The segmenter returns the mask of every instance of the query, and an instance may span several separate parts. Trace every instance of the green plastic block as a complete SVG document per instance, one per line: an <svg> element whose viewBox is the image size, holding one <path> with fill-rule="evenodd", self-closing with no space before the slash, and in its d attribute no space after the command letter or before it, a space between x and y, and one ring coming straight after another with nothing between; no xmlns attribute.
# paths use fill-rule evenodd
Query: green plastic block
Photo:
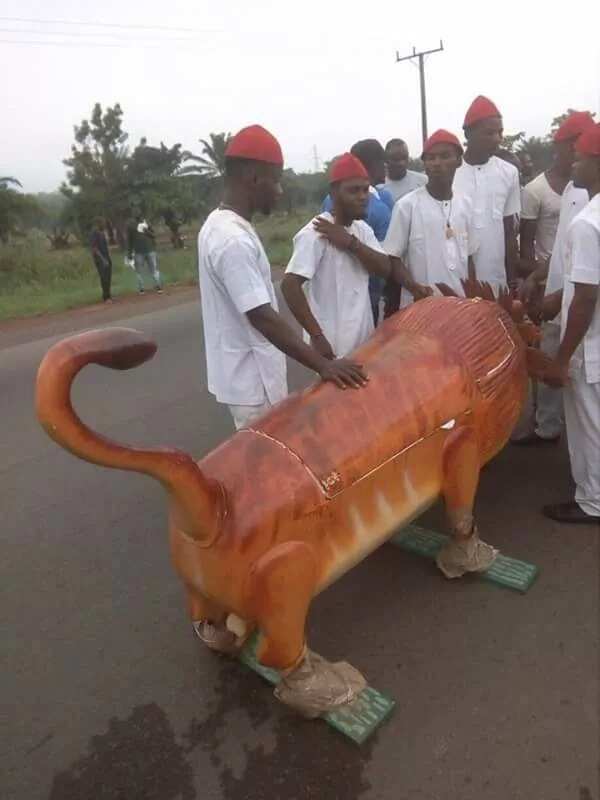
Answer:
<svg viewBox="0 0 600 800"><path fill-rule="evenodd" d="M478 574L482 579L523 593L527 592L537 577L539 570L535 565L499 554L492 566L486 571ZM448 537L437 532L428 530L415 525L408 525L390 540L394 544L409 552L435 560L440 549L448 542Z"/></svg>
<svg viewBox="0 0 600 800"><path fill-rule="evenodd" d="M358 744L362 744L391 714L395 706L395 700L371 687L367 686L352 704L335 711L329 712L322 717L328 724ZM256 654L259 639L259 635L255 633L249 640L240 654L240 659L243 664L258 674L270 683L276 685L280 679L279 673L275 670L265 667L258 662Z"/></svg>

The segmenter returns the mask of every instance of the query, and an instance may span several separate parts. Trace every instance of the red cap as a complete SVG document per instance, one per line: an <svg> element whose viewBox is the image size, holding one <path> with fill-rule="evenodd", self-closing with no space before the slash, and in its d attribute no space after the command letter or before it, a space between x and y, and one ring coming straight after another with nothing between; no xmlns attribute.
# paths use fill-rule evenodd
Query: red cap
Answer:
<svg viewBox="0 0 600 800"><path fill-rule="evenodd" d="M600 124L595 124L586 129L579 137L575 146L578 153L584 156L600 157Z"/></svg>
<svg viewBox="0 0 600 800"><path fill-rule="evenodd" d="M369 179L368 173L361 161L349 152L347 152L337 158L331 167L329 182L333 183L345 180L360 178Z"/></svg>
<svg viewBox="0 0 600 800"><path fill-rule="evenodd" d="M225 158L241 158L269 163L279 166L283 166L283 157L280 145L275 137L260 125L254 125L241 129L230 141L225 152Z"/></svg>
<svg viewBox="0 0 600 800"><path fill-rule="evenodd" d="M423 147L423 150L421 158L429 152L434 145L439 144L449 144L457 147L461 156L463 152L463 148L458 138L450 132L444 129L439 129L428 138Z"/></svg>
<svg viewBox="0 0 600 800"><path fill-rule="evenodd" d="M592 115L588 111L581 112L575 111L570 114L562 123L554 135L554 142L560 142L575 138L579 136L594 125L594 121Z"/></svg>
<svg viewBox="0 0 600 800"><path fill-rule="evenodd" d="M467 128L480 121L492 117L501 117L502 115L494 103L485 96L479 95L472 103L467 111L462 127Z"/></svg>

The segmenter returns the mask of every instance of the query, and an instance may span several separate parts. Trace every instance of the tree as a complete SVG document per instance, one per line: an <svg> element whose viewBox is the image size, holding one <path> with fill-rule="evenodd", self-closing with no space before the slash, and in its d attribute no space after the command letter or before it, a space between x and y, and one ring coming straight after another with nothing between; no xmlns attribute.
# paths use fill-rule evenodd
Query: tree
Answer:
<svg viewBox="0 0 600 800"><path fill-rule="evenodd" d="M75 126L75 140L70 158L63 161L69 168L68 185L63 184L61 191L71 202L62 219L70 217L84 235L89 231L94 217L101 216L106 219L109 236L114 244L114 232L122 243L127 219L134 213L141 213L150 219L158 217L174 202L179 193L176 180L183 158L180 143L168 148L162 141L159 147L149 145L144 136L131 153L127 146L128 135L123 129L123 111L118 103L104 111L98 102L94 107L90 121L83 120L80 126Z"/></svg>
<svg viewBox="0 0 600 800"><path fill-rule="evenodd" d="M179 174L183 175L190 174L202 175L211 179L218 179L224 177L225 163L225 152L231 138L231 134L222 132L217 134L213 133L209 134L209 141L202 139L199 140L202 145L202 156L195 155L189 151L185 151L183 155L185 161L191 161L196 162L197 166L184 167Z"/></svg>
<svg viewBox="0 0 600 800"><path fill-rule="evenodd" d="M546 170L551 166L553 157L552 147L552 143L549 137L542 138L533 136L521 141L517 150L518 157L525 152L530 156L535 169L536 173L540 173Z"/></svg>
<svg viewBox="0 0 600 800"><path fill-rule="evenodd" d="M5 244L9 241L10 236L21 233L21 229L30 226L34 217L40 210L33 196L19 192L9 187L9 184L21 187L20 183L16 178L2 177L0 181L0 241Z"/></svg>
<svg viewBox="0 0 600 800"><path fill-rule="evenodd" d="M128 153L126 142L129 135L122 128L123 111L118 103L103 112L100 104L96 102L89 121L84 120L74 128L75 142L71 148L71 157L62 161L69 169L67 174L68 184L61 185L61 192L72 201L73 214L81 231L86 233L91 227L94 216L103 216L113 225L126 214L128 199L126 172Z"/></svg>
<svg viewBox="0 0 600 800"><path fill-rule="evenodd" d="M0 189L5 189L9 188L9 184L18 185L16 186L22 187L21 183L17 179L13 177L0 177Z"/></svg>
<svg viewBox="0 0 600 800"><path fill-rule="evenodd" d="M521 131L515 134L506 134L503 138L501 148L511 153L515 153L516 155L518 149L522 149L522 144L525 137L525 131Z"/></svg>

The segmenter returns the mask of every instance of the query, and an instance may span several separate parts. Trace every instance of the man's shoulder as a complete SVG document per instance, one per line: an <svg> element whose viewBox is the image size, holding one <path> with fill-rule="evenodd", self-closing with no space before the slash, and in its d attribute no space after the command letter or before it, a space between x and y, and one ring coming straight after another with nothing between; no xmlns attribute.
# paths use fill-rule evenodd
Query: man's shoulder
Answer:
<svg viewBox="0 0 600 800"><path fill-rule="evenodd" d="M319 238L319 235L315 229L313 224L317 218L322 218L330 222L333 222L333 218L330 212L326 211L322 211L309 219L296 233L293 238L294 243L298 241L305 241Z"/></svg>
<svg viewBox="0 0 600 800"><path fill-rule="evenodd" d="M548 181L544 172L542 172L526 184L523 188L523 192L531 195L537 198L546 192L549 187Z"/></svg>
<svg viewBox="0 0 600 800"><path fill-rule="evenodd" d="M508 180L506 181L515 182L513 181L519 182L519 173L516 166L496 156L491 156L488 163L494 169L500 174Z"/></svg>
<svg viewBox="0 0 600 800"><path fill-rule="evenodd" d="M250 223L246 223L235 213L217 209L207 217L198 234L198 244L201 253L217 257L232 250L243 248L247 250L257 250L258 242L258 237Z"/></svg>

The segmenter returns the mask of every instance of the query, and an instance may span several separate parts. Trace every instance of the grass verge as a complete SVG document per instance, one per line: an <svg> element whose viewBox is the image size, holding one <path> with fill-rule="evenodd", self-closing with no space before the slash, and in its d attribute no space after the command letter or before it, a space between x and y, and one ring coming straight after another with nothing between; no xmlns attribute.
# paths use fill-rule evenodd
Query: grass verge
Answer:
<svg viewBox="0 0 600 800"><path fill-rule="evenodd" d="M98 277L89 250L79 245L65 251L50 251L44 237L31 235L10 245L0 245L0 320L57 312L99 302L101 297ZM293 236L311 216L310 209L289 214L277 214L257 220L256 226L272 266L284 266L291 256ZM185 231L189 247L183 250L173 250L167 242L161 243L163 237L159 235L158 259L165 286L193 284L197 283L197 263L195 241L197 230L191 228ZM125 265L123 255L118 249L111 253L113 264L112 291L115 297L133 294L138 290L134 271ZM149 275L145 286L152 287L152 281Z"/></svg>

